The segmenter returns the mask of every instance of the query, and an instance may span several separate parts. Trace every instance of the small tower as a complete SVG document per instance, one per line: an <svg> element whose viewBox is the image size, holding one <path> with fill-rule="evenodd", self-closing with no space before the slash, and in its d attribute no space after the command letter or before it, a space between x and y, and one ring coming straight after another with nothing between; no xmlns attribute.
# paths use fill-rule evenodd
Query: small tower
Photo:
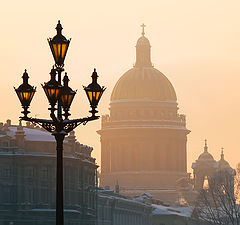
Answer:
<svg viewBox="0 0 240 225"><path fill-rule="evenodd" d="M120 190L120 187L118 183L118 179L115 186L115 193L119 194Z"/></svg>
<svg viewBox="0 0 240 225"><path fill-rule="evenodd" d="M218 171L224 171L229 173L229 175L235 175L236 173L234 169L232 169L228 162L225 160L224 155L224 148L221 148L221 156L219 161L218 162Z"/></svg>
<svg viewBox="0 0 240 225"><path fill-rule="evenodd" d="M145 33L144 28L147 26L143 24L141 25L142 29L142 35L138 40L136 46L136 61L135 66L138 67L145 67L152 66L151 59L151 46L149 40L145 37Z"/></svg>
<svg viewBox="0 0 240 225"><path fill-rule="evenodd" d="M221 157L219 161L218 162L218 171L217 176L218 174L221 183L225 184L227 188L231 188L230 192L228 192L234 194L234 176L236 175L236 171L232 168L231 167L227 161L225 160L224 155L224 148L221 148Z"/></svg>
<svg viewBox="0 0 240 225"><path fill-rule="evenodd" d="M69 135L66 139L67 139L69 146L70 144L71 151L74 155L75 151L75 146L76 140L75 131L71 131Z"/></svg>
<svg viewBox="0 0 240 225"><path fill-rule="evenodd" d="M210 178L216 173L218 164L217 163L214 159L212 155L208 152L207 140L205 139L204 151L192 165L193 172L194 176L194 189L198 191L199 191L203 188L204 184L204 181L207 180L209 185L210 183Z"/></svg>
<svg viewBox="0 0 240 225"><path fill-rule="evenodd" d="M25 139L25 135L26 136L24 131L23 128L21 120L19 122L19 126L17 126L17 131L15 132L16 144L18 147L23 148L24 148Z"/></svg>

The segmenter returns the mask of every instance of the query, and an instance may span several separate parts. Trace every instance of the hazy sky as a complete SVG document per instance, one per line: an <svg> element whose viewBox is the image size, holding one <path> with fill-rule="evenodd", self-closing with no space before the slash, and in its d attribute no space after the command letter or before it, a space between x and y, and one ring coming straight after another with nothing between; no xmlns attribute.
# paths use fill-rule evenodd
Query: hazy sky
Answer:
<svg viewBox="0 0 240 225"><path fill-rule="evenodd" d="M49 80L49 72L54 62L46 38L55 36L55 27L59 18L64 28L63 33L67 38L72 38L65 62L65 67L70 79L70 86L78 91L72 106L72 117L86 116L89 109L88 101L82 89L82 85L88 85L91 81L90 76L95 66L99 75L99 83L108 87L99 106L100 115L108 113L110 95L115 83L126 70L130 69L135 61L135 44L141 33L140 25L144 22L147 26L145 32L152 46L152 61L155 67L165 74L173 84L177 94L180 112L187 115L187 127L192 131L188 136L188 170L191 171L191 164L203 150L204 138L208 138L209 150L216 159L220 158L221 147L225 147L225 157L234 168L240 160L240 150L239 146L240 134L240 91L240 1L227 0L150 0L146 1L128 0L115 1L111 0L91 1L46 1L14 0L10 1L2 1L0 18L1 38L0 71L1 77L0 90L1 102L0 121L4 121L9 118L16 124L20 115L21 107L13 88L18 86L22 82L21 77L25 68L29 71L31 85L37 86L37 92L30 107L33 116L49 118L47 100L40 84ZM100 165L100 142L96 130L100 129L100 120L75 129L80 142L94 147L94 155Z"/></svg>

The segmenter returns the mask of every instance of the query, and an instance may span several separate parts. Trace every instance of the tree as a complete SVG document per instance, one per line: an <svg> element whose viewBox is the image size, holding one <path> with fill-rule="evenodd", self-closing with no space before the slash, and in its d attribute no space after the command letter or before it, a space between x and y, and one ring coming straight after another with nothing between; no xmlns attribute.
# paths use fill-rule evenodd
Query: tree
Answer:
<svg viewBox="0 0 240 225"><path fill-rule="evenodd" d="M225 170L219 171L215 174L209 180L209 187L200 191L199 195L196 201L195 208L193 215L199 219L203 220L207 222L212 225L240 225L240 207L239 203L240 187L240 166L238 166L236 177L235 173Z"/></svg>

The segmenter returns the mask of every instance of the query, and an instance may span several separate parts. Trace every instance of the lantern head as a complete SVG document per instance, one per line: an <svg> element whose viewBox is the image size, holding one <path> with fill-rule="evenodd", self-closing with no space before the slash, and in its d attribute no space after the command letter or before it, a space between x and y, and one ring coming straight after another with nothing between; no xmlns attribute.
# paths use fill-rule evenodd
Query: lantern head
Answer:
<svg viewBox="0 0 240 225"><path fill-rule="evenodd" d="M89 101L92 108L92 111L89 112L92 112L94 116L97 111L95 110L99 102L102 95L106 88L103 86L102 88L97 82L97 80L98 76L95 68L94 71L92 74L92 83L85 87L84 88L85 91Z"/></svg>
<svg viewBox="0 0 240 225"><path fill-rule="evenodd" d="M55 61L56 66L59 67L63 67L64 65L64 61L68 48L71 39L67 40L62 34L62 28L63 30L61 23L60 25L60 21L59 20L56 28L57 32L57 35L52 38L50 38L48 39L49 45Z"/></svg>
<svg viewBox="0 0 240 225"><path fill-rule="evenodd" d="M61 105L62 106L64 111L65 111L65 114L66 120L70 114L68 112L74 97L76 93L76 91L74 91L68 86L69 80L68 75L67 77L67 73L65 73L65 75L63 79L63 82L64 84L61 91L61 97L60 95Z"/></svg>
<svg viewBox="0 0 240 225"><path fill-rule="evenodd" d="M27 113L28 115L29 111L27 111L28 108L29 107L33 97L36 91L36 87L31 86L28 82L29 77L27 72L26 69L22 76L23 80L23 84L22 84L17 88L18 89L14 88L20 101L23 108L24 108L24 112L23 112L25 117L27 117Z"/></svg>
<svg viewBox="0 0 240 225"><path fill-rule="evenodd" d="M62 87L56 79L56 71L53 67L50 73L51 77L50 81L46 83L43 85L42 86L52 108L54 108L54 107L60 96Z"/></svg>

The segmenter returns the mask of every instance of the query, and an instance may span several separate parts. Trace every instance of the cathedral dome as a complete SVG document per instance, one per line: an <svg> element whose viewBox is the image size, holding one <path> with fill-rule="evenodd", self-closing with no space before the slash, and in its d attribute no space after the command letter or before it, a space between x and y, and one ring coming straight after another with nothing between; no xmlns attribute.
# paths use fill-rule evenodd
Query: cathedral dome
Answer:
<svg viewBox="0 0 240 225"><path fill-rule="evenodd" d="M174 88L166 76L156 69L152 67L136 67L135 67L127 71L118 81L113 89L111 97L111 101L117 100L132 99L148 99L152 100L171 101L176 101L177 99L176 94Z"/></svg>
<svg viewBox="0 0 240 225"><path fill-rule="evenodd" d="M124 73L122 77L118 81L113 89L111 97L111 101L120 100L135 99L146 99L164 101L176 101L177 99L175 91L173 86L164 74L154 68L151 62L151 46L149 40L145 37L144 26L146 25L142 25L143 28L142 35L138 40L136 46L136 62L133 68Z"/></svg>

